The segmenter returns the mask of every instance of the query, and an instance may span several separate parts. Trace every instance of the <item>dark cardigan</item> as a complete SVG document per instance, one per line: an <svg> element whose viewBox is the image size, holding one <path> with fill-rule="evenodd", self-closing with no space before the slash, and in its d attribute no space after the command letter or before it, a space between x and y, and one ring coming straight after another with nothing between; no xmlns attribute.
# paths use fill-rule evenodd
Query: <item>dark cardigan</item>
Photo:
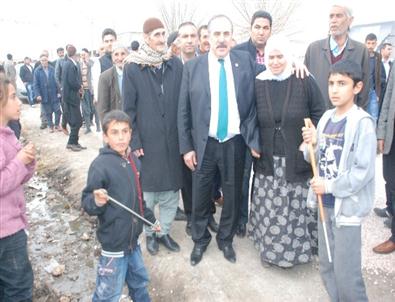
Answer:
<svg viewBox="0 0 395 302"><path fill-rule="evenodd" d="M298 150L300 145L303 141L301 133L304 125L304 118L310 118L316 126L325 109L325 104L320 90L315 81L311 76L304 79L297 79L293 74L290 78L276 83L272 80L256 80L255 90L256 88L257 113L262 153L260 159L256 163L256 171L266 176L273 175L273 155L275 136L277 130L282 136L283 149L285 153L286 163L286 177L287 181L294 182L306 181L312 174L310 166L304 159L302 152ZM281 120L276 122L274 117L273 108L278 102L278 97L282 98L282 109ZM279 90L271 89L270 85L277 85ZM281 141L276 138L276 142Z"/></svg>

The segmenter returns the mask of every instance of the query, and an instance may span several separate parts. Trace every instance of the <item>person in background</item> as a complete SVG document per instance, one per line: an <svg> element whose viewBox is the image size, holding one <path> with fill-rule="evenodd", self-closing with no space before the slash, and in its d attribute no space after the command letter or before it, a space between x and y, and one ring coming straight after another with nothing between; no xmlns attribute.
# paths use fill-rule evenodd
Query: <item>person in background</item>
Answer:
<svg viewBox="0 0 395 302"><path fill-rule="evenodd" d="M384 42L382 46L380 52L380 53L382 57L382 62L384 66L386 77L386 81L387 81L389 76L390 70L393 64L393 61L391 60L392 48L392 44L388 42Z"/></svg>
<svg viewBox="0 0 395 302"><path fill-rule="evenodd" d="M210 49L209 35L207 25L203 25L198 28L198 54L201 55L207 53Z"/></svg>
<svg viewBox="0 0 395 302"><path fill-rule="evenodd" d="M31 64L31 60L28 56L24 58L24 63L20 68L19 75L22 81L26 88L28 99L28 101L31 107L35 106L34 105L34 100L33 87L33 68Z"/></svg>
<svg viewBox="0 0 395 302"><path fill-rule="evenodd" d="M16 77L17 75L15 65L12 54L7 54L7 59L4 64L5 74L8 79L13 83L14 87L16 87Z"/></svg>
<svg viewBox="0 0 395 302"><path fill-rule="evenodd" d="M27 226L26 203L24 193L24 185L34 174L36 161L35 160L36 154L35 147L31 142L23 147L19 142L11 129L7 125L10 121L20 119L21 103L16 94L15 86L7 79L0 76L0 184L0 198L1 202L0 213L0 301L32 301L33 287L33 273L31 264L29 260L27 245Z"/></svg>

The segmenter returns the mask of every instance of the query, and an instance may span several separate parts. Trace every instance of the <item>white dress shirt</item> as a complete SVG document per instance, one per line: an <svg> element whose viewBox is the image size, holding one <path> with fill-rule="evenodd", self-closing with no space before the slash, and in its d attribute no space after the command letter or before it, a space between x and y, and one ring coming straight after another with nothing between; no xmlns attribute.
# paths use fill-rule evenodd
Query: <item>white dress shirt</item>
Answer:
<svg viewBox="0 0 395 302"><path fill-rule="evenodd" d="M224 59L224 65L226 74L228 103L228 128L227 135L222 142L224 142L230 139L236 135L240 134L240 119L236 97L236 93L232 67L232 63L228 54ZM220 67L221 65L216 56L210 51L208 55L209 80L210 84L211 100L211 111L209 131L209 136L217 139L218 116L219 106L219 83Z"/></svg>

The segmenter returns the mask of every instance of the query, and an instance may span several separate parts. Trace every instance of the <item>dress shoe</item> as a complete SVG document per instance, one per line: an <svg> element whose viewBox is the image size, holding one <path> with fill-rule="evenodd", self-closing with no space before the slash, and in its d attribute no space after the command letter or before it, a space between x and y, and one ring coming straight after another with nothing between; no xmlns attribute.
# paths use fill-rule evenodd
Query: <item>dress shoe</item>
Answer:
<svg viewBox="0 0 395 302"><path fill-rule="evenodd" d="M237 226L236 235L241 238L245 237L246 233L246 224L240 223L242 224L240 224Z"/></svg>
<svg viewBox="0 0 395 302"><path fill-rule="evenodd" d="M375 212L377 216L385 218L391 218L392 216L389 212L387 208L374 208L374 212Z"/></svg>
<svg viewBox="0 0 395 302"><path fill-rule="evenodd" d="M41 131L42 130L47 128L47 125L45 124L41 124L40 127Z"/></svg>
<svg viewBox="0 0 395 302"><path fill-rule="evenodd" d="M391 253L395 251L395 242L391 241L392 240L388 240L384 242L373 248L374 253L385 254Z"/></svg>
<svg viewBox="0 0 395 302"><path fill-rule="evenodd" d="M217 233L219 228L219 227L216 221L215 220L214 216L212 214L209 216L208 225L209 228L212 232Z"/></svg>
<svg viewBox="0 0 395 302"><path fill-rule="evenodd" d="M186 226L185 230L187 235L190 236L191 236L191 230L192 222L189 220L187 220Z"/></svg>
<svg viewBox="0 0 395 302"><path fill-rule="evenodd" d="M384 220L384 224L386 227L391 229L392 225L392 221L391 220L395 218L390 219L392 218L388 218Z"/></svg>
<svg viewBox="0 0 395 302"><path fill-rule="evenodd" d="M178 244L167 234L168 235L164 235L158 238L158 242L163 244L168 250L175 252L179 252L180 250L180 248Z"/></svg>
<svg viewBox="0 0 395 302"><path fill-rule="evenodd" d="M194 266L198 264L201 261L203 254L205 251L207 247L205 246L200 246L195 244L192 251L190 258L190 262L192 266Z"/></svg>
<svg viewBox="0 0 395 302"><path fill-rule="evenodd" d="M176 221L185 221L187 220L187 216L185 214L183 210L182 210L178 207L177 206L177 210L175 218Z"/></svg>
<svg viewBox="0 0 395 302"><path fill-rule="evenodd" d="M67 144L66 148L72 151L77 152L83 150L77 145L71 144Z"/></svg>
<svg viewBox="0 0 395 302"><path fill-rule="evenodd" d="M77 145L80 149L81 147L81 150L85 150L88 148L84 146L83 146L78 143Z"/></svg>
<svg viewBox="0 0 395 302"><path fill-rule="evenodd" d="M147 236L146 239L146 247L148 251L151 255L155 255L157 254L159 249L159 245L157 239L155 235L151 236Z"/></svg>
<svg viewBox="0 0 395 302"><path fill-rule="evenodd" d="M231 244L227 244L220 247L219 247L223 252L225 259L227 259L229 262L234 263L236 262L236 255L234 250Z"/></svg>
<svg viewBox="0 0 395 302"><path fill-rule="evenodd" d="M92 132L90 128L86 128L85 132L83 133L86 134L91 133Z"/></svg>

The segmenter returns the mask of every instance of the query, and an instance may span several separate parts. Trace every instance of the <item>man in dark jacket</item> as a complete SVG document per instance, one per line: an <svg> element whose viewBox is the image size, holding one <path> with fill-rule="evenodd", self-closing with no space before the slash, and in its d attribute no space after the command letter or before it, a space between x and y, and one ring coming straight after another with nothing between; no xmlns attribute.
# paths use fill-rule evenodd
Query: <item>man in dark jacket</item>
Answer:
<svg viewBox="0 0 395 302"><path fill-rule="evenodd" d="M78 62L78 57L76 53L76 48L72 45L70 45L67 50L68 60L64 62L62 74L62 90L64 105L67 112L67 121L70 126L70 130L69 139L66 148L76 152L87 148L81 146L78 141L79 139L79 130L82 125L82 118L80 108L80 95L82 87L81 74Z"/></svg>
<svg viewBox="0 0 395 302"><path fill-rule="evenodd" d="M26 88L28 99L30 106L34 106L34 98L32 84L33 86L33 68L31 65L31 60L29 57L25 57L24 60L24 64L20 68L19 74L22 81Z"/></svg>
<svg viewBox="0 0 395 302"><path fill-rule="evenodd" d="M154 236L151 230L146 229L147 239L147 249L154 256L159 250L159 242L172 251L179 251L180 247L169 235L171 225L175 217L179 199L179 190L182 186L182 161L179 151L177 124L177 115L178 101L183 67L181 61L174 57L170 59L165 55L165 30L162 22L154 17L146 20L143 26L144 40L138 53L132 52L126 59L127 63L124 67L123 86L124 110L131 118L134 133L131 143L131 148L141 160L141 182L147 207L153 210L156 204L159 204L160 212L160 222L162 229L158 237Z"/></svg>
<svg viewBox="0 0 395 302"><path fill-rule="evenodd" d="M61 131L59 125L61 113L60 104L60 90L56 82L55 77L55 69L49 65L48 57L45 55L41 55L40 59L41 65L35 69L34 74L34 82L33 80L34 94L37 101L41 103L45 113L47 122L50 129L50 132L54 132L54 125L56 130ZM53 122L53 113L55 115L55 119Z"/></svg>

